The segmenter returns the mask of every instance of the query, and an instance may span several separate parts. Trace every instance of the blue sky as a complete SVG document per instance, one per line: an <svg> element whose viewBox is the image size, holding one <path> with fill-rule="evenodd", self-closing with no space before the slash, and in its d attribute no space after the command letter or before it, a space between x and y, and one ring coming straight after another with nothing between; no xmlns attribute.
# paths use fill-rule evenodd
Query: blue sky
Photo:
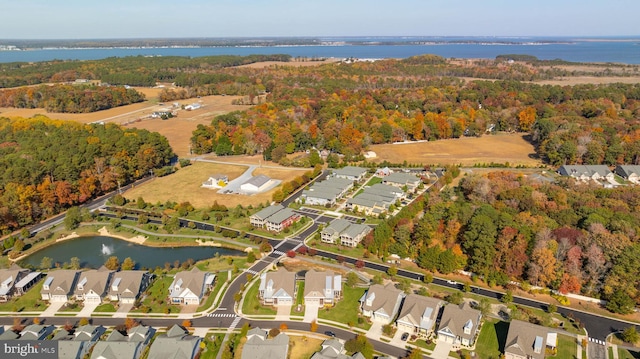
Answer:
<svg viewBox="0 0 640 359"><path fill-rule="evenodd" d="M0 7L3 16L0 22L0 39L61 39L168 37L252 37L275 36L470 36L596 36L640 35L637 17L640 12L640 0L388 0L196 0L0 0Z"/></svg>

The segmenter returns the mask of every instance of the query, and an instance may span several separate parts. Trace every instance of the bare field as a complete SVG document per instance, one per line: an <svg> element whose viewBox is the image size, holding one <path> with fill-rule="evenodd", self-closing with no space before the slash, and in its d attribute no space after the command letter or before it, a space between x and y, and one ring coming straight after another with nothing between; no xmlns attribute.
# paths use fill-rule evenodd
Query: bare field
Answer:
<svg viewBox="0 0 640 359"><path fill-rule="evenodd" d="M374 145L370 146L370 150L376 153L377 157L371 160L377 162L388 161L392 163L401 163L405 160L409 163L421 163L425 165L440 165L459 164L466 166L483 163L503 163L508 162L512 165L538 166L543 163L535 157L535 151L533 146L523 138L523 134L497 134L479 137L454 139L415 143Z"/></svg>
<svg viewBox="0 0 640 359"><path fill-rule="evenodd" d="M254 206L271 200L274 190L250 196L233 194L219 194L216 189L201 188L201 184L208 179L210 175L218 173L225 174L232 180L246 171L248 167L241 165L223 164L204 162L195 162L190 166L180 169L176 173L156 179L127 191L123 194L127 199L132 200L141 197L147 202L153 203L170 201L181 202L190 202L195 208L203 208L211 205L216 201L229 207L234 207L239 204L246 206L250 204ZM253 175L266 174L273 178L286 181L300 174L300 170L284 168L280 169L274 168L259 168L254 171Z"/></svg>
<svg viewBox="0 0 640 359"><path fill-rule="evenodd" d="M568 77L550 80L535 81L534 83L539 84L557 85L564 86L569 86L583 84L607 84L616 83L633 84L640 83L640 76L626 77L617 77L613 76L609 77L580 76L579 76L571 76L573 77Z"/></svg>

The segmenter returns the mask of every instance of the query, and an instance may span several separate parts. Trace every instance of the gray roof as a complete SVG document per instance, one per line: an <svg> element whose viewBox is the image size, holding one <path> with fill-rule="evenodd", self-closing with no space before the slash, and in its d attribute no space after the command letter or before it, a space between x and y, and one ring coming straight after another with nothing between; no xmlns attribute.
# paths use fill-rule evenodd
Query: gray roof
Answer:
<svg viewBox="0 0 640 359"><path fill-rule="evenodd" d="M604 165L564 165L559 168L558 173L563 176L579 177L583 175L586 176L591 177L596 173L601 176L604 177L611 173L608 167Z"/></svg>
<svg viewBox="0 0 640 359"><path fill-rule="evenodd" d="M520 356L535 359L544 359L545 356L546 340L549 330L541 326L518 320L512 320L509 325L509 329L505 344L505 353L511 353Z"/></svg>
<svg viewBox="0 0 640 359"><path fill-rule="evenodd" d="M396 288L392 282L384 286L377 284L371 286L364 297L363 304L363 309L369 311L386 314L388 317L393 318L399 308L400 303L404 295L403 291ZM367 305L367 299L373 298L371 305Z"/></svg>
<svg viewBox="0 0 640 359"><path fill-rule="evenodd" d="M339 190L328 190L326 191L321 189L317 189L312 191L308 190L303 190L303 196L309 198L314 198L325 199L331 201L336 200L338 195L341 191Z"/></svg>
<svg viewBox="0 0 640 359"><path fill-rule="evenodd" d="M330 295L333 296L333 290L341 290L342 278L340 274L337 274L332 271L317 271L312 269L306 272L305 276L304 297L310 296L313 297L325 297L325 289L329 289L331 291Z"/></svg>
<svg viewBox="0 0 640 359"><path fill-rule="evenodd" d="M258 175L253 177L242 184L248 184L253 185L257 187L260 187L265 184L269 181L271 180L268 176L262 175Z"/></svg>
<svg viewBox="0 0 640 359"><path fill-rule="evenodd" d="M401 184L406 185L404 184L413 183L420 180L419 179L419 178L412 174L401 172L395 172L391 174L390 175L383 178L383 182L389 182Z"/></svg>
<svg viewBox="0 0 640 359"><path fill-rule="evenodd" d="M208 277L214 275L210 273L201 271L195 266L189 271L181 271L176 274L170 288L170 297L177 297L186 289L188 289L197 296L202 297L205 293L205 281ZM177 291L175 287L177 285L180 287Z"/></svg>
<svg viewBox="0 0 640 359"><path fill-rule="evenodd" d="M38 324L32 324L27 326L20 332L20 336L19 340L42 340L52 333L55 328L53 325L49 326Z"/></svg>
<svg viewBox="0 0 640 359"><path fill-rule="evenodd" d="M199 350L199 344L202 339L201 337L189 335L185 329L177 325L173 325L166 334L162 334L156 337L150 349L148 358L159 359L192 359Z"/></svg>
<svg viewBox="0 0 640 359"><path fill-rule="evenodd" d="M342 189L349 188L347 187L353 186L353 181L347 179L330 177L332 178L329 178L324 181L318 182L317 182L311 187L313 188L317 186L320 187L324 186L329 187L336 187Z"/></svg>
<svg viewBox="0 0 640 359"><path fill-rule="evenodd" d="M288 351L289 338L285 333L281 333L272 339L263 339L263 337L257 336L250 336L244 345L241 358L244 359L286 359Z"/></svg>
<svg viewBox="0 0 640 359"><path fill-rule="evenodd" d="M439 309L444 304L441 300L434 298L422 296L414 294L409 294L404 300L400 313L398 317L398 321L411 323L413 326L427 330L432 329L439 313Z"/></svg>
<svg viewBox="0 0 640 359"><path fill-rule="evenodd" d="M260 290L264 290L264 297L268 298L277 297L289 296L293 298L295 291L295 272L290 272L283 268L280 268L276 271L269 272L261 274Z"/></svg>
<svg viewBox="0 0 640 359"><path fill-rule="evenodd" d="M279 211L285 208L282 205L278 204L274 205L272 205L263 209L256 213L251 216L256 218L264 220L265 219Z"/></svg>
<svg viewBox="0 0 640 359"><path fill-rule="evenodd" d="M347 201L348 204L359 206L370 208L376 207L382 207L387 208L389 207L389 203L380 199L377 200L363 197L359 196L352 198Z"/></svg>
<svg viewBox="0 0 640 359"><path fill-rule="evenodd" d="M104 265L97 270L89 270L80 272L74 293L76 295L86 294L92 291L102 297L108 290L109 281L114 271L107 269ZM78 288L82 283L82 289Z"/></svg>
<svg viewBox="0 0 640 359"><path fill-rule="evenodd" d="M368 170L365 168L353 166L346 166L346 167L335 169L333 171L334 175L339 176L347 176L358 177L363 175L367 173Z"/></svg>
<svg viewBox="0 0 640 359"><path fill-rule="evenodd" d="M633 174L640 175L640 165L618 165L615 169L615 173L619 175L624 178L628 178L629 176Z"/></svg>
<svg viewBox="0 0 640 359"><path fill-rule="evenodd" d="M363 233L371 231L371 227L367 226L368 225L358 224L352 223L345 231L340 234L342 235L346 235L352 238L354 238L358 236Z"/></svg>
<svg viewBox="0 0 640 359"><path fill-rule="evenodd" d="M267 218L267 221L273 223L281 223L287 219L293 216L297 215L294 211L289 208L285 208L280 211L277 212L271 216Z"/></svg>
<svg viewBox="0 0 640 359"><path fill-rule="evenodd" d="M446 332L465 339L472 341L476 332L478 329L479 323L481 316L481 312L475 309L471 309L465 302L461 305L449 304L445 306L443 312L438 329L438 332ZM464 329L465 325L471 325L471 334L464 334Z"/></svg>
<svg viewBox="0 0 640 359"><path fill-rule="evenodd" d="M78 272L77 270L55 270L48 273L46 281L50 282L49 283L49 289L42 289L40 293L50 293L53 295L67 295L71 294L74 289Z"/></svg>
<svg viewBox="0 0 640 359"><path fill-rule="evenodd" d="M28 269L24 269L20 267L14 263L7 269L0 269L0 295L5 295L9 293L14 287L16 282L25 276L30 272Z"/></svg>
<svg viewBox="0 0 640 359"><path fill-rule="evenodd" d="M113 295L118 294L122 297L129 298L135 297L139 294L142 283L143 277L149 273L147 271L133 270L127 270L114 273L112 282L110 283L109 290L109 295ZM118 283L118 287L117 290L113 290L112 286L116 283Z"/></svg>
<svg viewBox="0 0 640 359"><path fill-rule="evenodd" d="M340 233L350 226L351 222L341 218L334 220L330 222L328 226L323 229L323 232L330 233L328 234Z"/></svg>

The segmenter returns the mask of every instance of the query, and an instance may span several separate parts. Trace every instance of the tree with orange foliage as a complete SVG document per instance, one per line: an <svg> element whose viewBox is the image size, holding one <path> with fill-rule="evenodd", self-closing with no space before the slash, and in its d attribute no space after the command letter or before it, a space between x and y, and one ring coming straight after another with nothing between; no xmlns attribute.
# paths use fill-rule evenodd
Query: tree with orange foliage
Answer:
<svg viewBox="0 0 640 359"><path fill-rule="evenodd" d="M192 326L192 324L191 320L190 320L187 319L183 320L181 325L185 328L188 328Z"/></svg>
<svg viewBox="0 0 640 359"><path fill-rule="evenodd" d="M288 329L288 327L286 323L281 323L279 327L280 331L284 331Z"/></svg>
<svg viewBox="0 0 640 359"><path fill-rule="evenodd" d="M318 325L316 320L314 319L310 324L310 332L316 332L318 328Z"/></svg>

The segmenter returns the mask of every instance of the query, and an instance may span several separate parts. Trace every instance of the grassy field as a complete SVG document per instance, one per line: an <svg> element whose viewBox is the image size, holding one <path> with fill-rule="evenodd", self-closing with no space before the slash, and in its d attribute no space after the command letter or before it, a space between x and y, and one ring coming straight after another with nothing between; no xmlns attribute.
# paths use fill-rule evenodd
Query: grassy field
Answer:
<svg viewBox="0 0 640 359"><path fill-rule="evenodd" d="M197 308L196 312L202 311L212 306L214 300L217 294L227 280L228 276L228 271L223 271L216 274L216 283L214 287L208 295L204 303Z"/></svg>
<svg viewBox="0 0 640 359"><path fill-rule="evenodd" d="M23 295L19 297L13 297L12 299L5 303L0 304L0 311L41 311L45 310L47 306L46 302L42 300L40 292L44 283L44 280L40 280L37 284L30 289Z"/></svg>
<svg viewBox="0 0 640 359"><path fill-rule="evenodd" d="M224 334L216 334L214 335L207 335L205 342L205 348L202 352L200 356L201 359L215 359L219 350L220 350L221 345L224 338Z"/></svg>
<svg viewBox="0 0 640 359"><path fill-rule="evenodd" d="M558 335L558 350L555 358L562 359L575 359L577 352L577 343L575 338L564 335Z"/></svg>
<svg viewBox="0 0 640 359"><path fill-rule="evenodd" d="M251 205L255 206L270 201L275 189L250 196L234 194L220 194L214 189L202 188L201 184L207 180L211 174L220 173L227 175L231 181L246 171L247 167L240 165L200 162L196 162L170 175L153 179L152 181L126 191L124 195L127 199L132 200L142 197L146 202L153 203L171 201L179 203L184 202L189 202L196 208L204 208L210 206L216 201L231 208L241 204L245 206ZM302 175L305 171L283 167L282 169L264 168L257 168L252 175L265 174L275 179L284 180L289 180L296 176Z"/></svg>
<svg viewBox="0 0 640 359"><path fill-rule="evenodd" d="M620 348L618 348L618 358L621 359L639 359L640 357L640 352L631 352L628 350Z"/></svg>
<svg viewBox="0 0 640 359"><path fill-rule="evenodd" d="M244 314L263 315L276 315L277 311L271 307L262 305L258 297L259 281L257 281L245 292L242 310Z"/></svg>
<svg viewBox="0 0 640 359"><path fill-rule="evenodd" d="M316 352L323 348L321 345L323 341L321 339L309 338L305 336L290 336L289 345L289 358L302 359L309 359Z"/></svg>
<svg viewBox="0 0 640 359"><path fill-rule="evenodd" d="M372 325L365 320L362 324L358 324L359 310L359 304L358 300L362 297L366 289L357 287L355 288L351 288L347 286L343 286L343 298L338 301L334 307L326 309L320 309L317 313L319 318L338 322L368 330Z"/></svg>
<svg viewBox="0 0 640 359"><path fill-rule="evenodd" d="M506 340L509 324L505 322L498 321L494 319L489 319L484 322L477 340L475 351L477 357L482 358L499 358L501 353L504 351L504 344Z"/></svg>
<svg viewBox="0 0 640 359"><path fill-rule="evenodd" d="M112 303L106 303L98 306L94 311L94 312L99 313L109 313L116 312L117 309L115 307Z"/></svg>
<svg viewBox="0 0 640 359"><path fill-rule="evenodd" d="M406 161L412 164L420 163L426 165L437 165L460 164L467 166L482 163L503 163L508 162L512 165L540 166L542 162L534 157L535 151L534 147L524 139L522 134L499 134L495 135L487 135L480 137L453 139L428 142L400 144L386 144L370 146L370 150L375 152L378 156L372 161L379 162L386 160L392 163L402 163Z"/></svg>
<svg viewBox="0 0 640 359"><path fill-rule="evenodd" d="M146 291L141 307L144 306L150 308L152 313L166 313L168 309L173 313L179 312L179 307L167 303L168 289L174 279L172 276L164 275L158 277ZM139 308L131 311L133 313L140 313L143 311Z"/></svg>

